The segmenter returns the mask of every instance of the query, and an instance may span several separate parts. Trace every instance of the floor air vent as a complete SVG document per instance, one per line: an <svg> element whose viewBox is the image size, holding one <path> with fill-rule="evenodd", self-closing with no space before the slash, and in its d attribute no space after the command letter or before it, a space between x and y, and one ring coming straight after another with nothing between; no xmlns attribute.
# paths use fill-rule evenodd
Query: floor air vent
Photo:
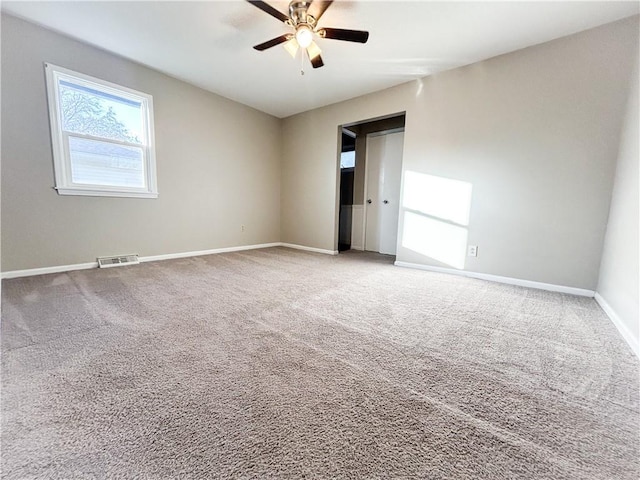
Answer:
<svg viewBox="0 0 640 480"><path fill-rule="evenodd" d="M117 256L105 257L98 257L98 264L100 268L105 268L136 264L140 264L139 258L137 254L130 255Z"/></svg>

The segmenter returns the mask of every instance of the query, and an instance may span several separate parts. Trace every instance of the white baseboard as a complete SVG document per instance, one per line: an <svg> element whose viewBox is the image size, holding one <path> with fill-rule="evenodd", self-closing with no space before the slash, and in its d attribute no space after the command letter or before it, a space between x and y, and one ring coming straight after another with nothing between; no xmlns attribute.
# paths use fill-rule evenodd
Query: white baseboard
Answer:
<svg viewBox="0 0 640 480"><path fill-rule="evenodd" d="M146 262L182 258L205 255L257 249L281 246L279 241L274 243L238 246L215 249L175 253L141 257L139 259L141 263ZM7 279L63 272L78 270L97 268L98 262L89 262L87 263L66 265L2 272L0 278Z"/></svg>
<svg viewBox="0 0 640 480"><path fill-rule="evenodd" d="M98 268L98 262L88 262L86 263L46 267L30 269L18 270L3 272L2 273L0 278L7 279L31 276L55 273L67 272L68 271L89 269Z"/></svg>
<svg viewBox="0 0 640 480"><path fill-rule="evenodd" d="M640 343L634 336L615 311L603 297L597 292L595 294L595 299L602 309L607 315L615 326L623 338L627 343L638 358L640 358Z"/></svg>
<svg viewBox="0 0 640 480"><path fill-rule="evenodd" d="M514 278L461 270L398 261L393 264L397 266L451 274L508 284L544 290L571 294L581 296L590 297L594 297L595 291L573 287L545 283Z"/></svg>
<svg viewBox="0 0 640 480"><path fill-rule="evenodd" d="M266 248L282 246L282 244L278 242L272 243L251 245L227 247L222 248L197 251L193 251L177 253L140 257L140 262L147 262L164 260L184 258L207 255L233 252Z"/></svg>
<svg viewBox="0 0 640 480"><path fill-rule="evenodd" d="M267 248L274 247L285 247L319 253L333 255L337 255L338 251L327 250L279 242L272 243L237 246L213 249L165 254L140 257L140 262L148 262L207 255L234 252ZM71 271L98 268L98 262L88 262L86 263L56 266L1 272L0 278L7 279Z"/></svg>
<svg viewBox="0 0 640 480"><path fill-rule="evenodd" d="M338 250L330 250L322 249L300 245L287 243L280 243L279 245L284 247L311 252L332 255L338 255Z"/></svg>
<svg viewBox="0 0 640 480"><path fill-rule="evenodd" d="M350 248L351 250L364 251L364 247L363 246L351 244Z"/></svg>

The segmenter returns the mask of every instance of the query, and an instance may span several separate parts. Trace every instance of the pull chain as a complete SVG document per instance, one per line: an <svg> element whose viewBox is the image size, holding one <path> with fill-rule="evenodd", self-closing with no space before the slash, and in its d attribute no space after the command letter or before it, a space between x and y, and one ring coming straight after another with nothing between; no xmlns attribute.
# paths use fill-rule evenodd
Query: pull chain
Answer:
<svg viewBox="0 0 640 480"><path fill-rule="evenodd" d="M300 49L301 55L301 75L303 75L305 74L304 69L304 49Z"/></svg>

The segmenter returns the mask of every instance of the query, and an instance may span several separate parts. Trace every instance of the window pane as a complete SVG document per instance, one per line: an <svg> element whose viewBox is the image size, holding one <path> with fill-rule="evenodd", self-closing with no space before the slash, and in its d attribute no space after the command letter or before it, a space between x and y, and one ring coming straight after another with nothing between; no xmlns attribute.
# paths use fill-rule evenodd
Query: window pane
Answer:
<svg viewBox="0 0 640 480"><path fill-rule="evenodd" d="M68 136L70 153L72 182L78 184L103 185L122 187L132 187L145 188L145 179L143 149L138 147L121 146L110 143Z"/></svg>
<svg viewBox="0 0 640 480"><path fill-rule="evenodd" d="M62 127L65 131L85 134L135 143L142 144L143 134L143 114L142 103L66 81L60 80L59 84L60 102L62 118Z"/></svg>
<svg viewBox="0 0 640 480"><path fill-rule="evenodd" d="M342 152L341 155L341 168L351 168L355 167L355 151L348 151L346 152Z"/></svg>

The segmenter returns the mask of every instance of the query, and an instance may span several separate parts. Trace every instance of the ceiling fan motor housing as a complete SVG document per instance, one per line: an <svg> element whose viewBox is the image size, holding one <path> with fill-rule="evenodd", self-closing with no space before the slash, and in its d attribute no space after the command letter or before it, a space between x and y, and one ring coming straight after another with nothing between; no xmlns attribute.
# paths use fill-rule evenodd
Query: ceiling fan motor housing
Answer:
<svg viewBox="0 0 640 480"><path fill-rule="evenodd" d="M299 1L293 0L289 5L289 14L293 27L297 27L299 25L303 24L309 25L312 30L316 22L313 16L307 14L308 8L311 2L303 1Z"/></svg>

